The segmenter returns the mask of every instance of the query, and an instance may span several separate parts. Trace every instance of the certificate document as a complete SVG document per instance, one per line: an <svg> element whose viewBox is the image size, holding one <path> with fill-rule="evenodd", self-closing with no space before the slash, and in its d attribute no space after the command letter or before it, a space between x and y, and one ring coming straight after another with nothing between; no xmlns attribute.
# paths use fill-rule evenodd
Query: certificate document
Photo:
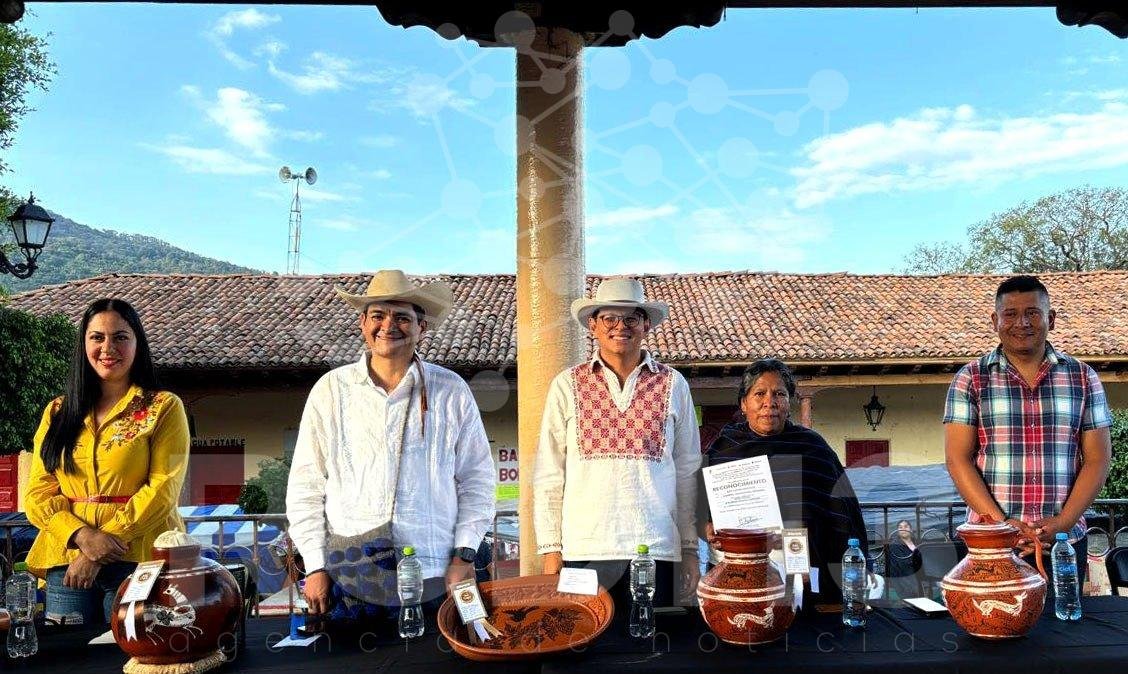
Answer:
<svg viewBox="0 0 1128 674"><path fill-rule="evenodd" d="M711 511L714 529L781 529L783 524L768 458L762 456L728 462L703 469L704 482Z"/></svg>

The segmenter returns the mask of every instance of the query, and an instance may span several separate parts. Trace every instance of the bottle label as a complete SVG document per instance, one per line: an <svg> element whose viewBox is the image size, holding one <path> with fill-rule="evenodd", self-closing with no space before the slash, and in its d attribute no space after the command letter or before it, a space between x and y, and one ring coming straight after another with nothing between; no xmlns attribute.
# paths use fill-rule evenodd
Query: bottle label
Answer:
<svg viewBox="0 0 1128 674"><path fill-rule="evenodd" d="M1069 563L1067 564L1060 564L1056 565L1056 570L1058 574L1067 574L1071 575L1076 576L1077 572L1077 567L1075 563Z"/></svg>
<svg viewBox="0 0 1128 674"><path fill-rule="evenodd" d="M843 575L845 583L855 583L863 580L863 575L861 570L848 568L843 571Z"/></svg>

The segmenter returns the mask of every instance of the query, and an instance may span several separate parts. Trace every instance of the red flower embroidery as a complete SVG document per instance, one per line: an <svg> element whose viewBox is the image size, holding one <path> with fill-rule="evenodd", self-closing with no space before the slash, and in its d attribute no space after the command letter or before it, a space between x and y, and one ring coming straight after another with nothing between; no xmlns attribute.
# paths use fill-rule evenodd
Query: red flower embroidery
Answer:
<svg viewBox="0 0 1128 674"><path fill-rule="evenodd" d="M143 408L137 410L133 412L132 417L135 422L140 422L146 419L148 415L148 408Z"/></svg>

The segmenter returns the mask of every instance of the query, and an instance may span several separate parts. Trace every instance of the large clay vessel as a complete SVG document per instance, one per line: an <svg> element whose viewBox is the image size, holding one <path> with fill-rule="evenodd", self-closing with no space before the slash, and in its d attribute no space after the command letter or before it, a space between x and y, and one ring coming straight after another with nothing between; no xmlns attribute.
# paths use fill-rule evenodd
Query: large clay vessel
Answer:
<svg viewBox="0 0 1128 674"><path fill-rule="evenodd" d="M957 528L958 535L968 544L968 555L943 577L941 586L945 602L952 617L961 627L974 636L989 639L1002 639L1022 636L1032 629L1043 609L1047 590L1045 578L1014 553L1020 530L1009 524L986 520L981 524L964 524Z"/></svg>
<svg viewBox="0 0 1128 674"><path fill-rule="evenodd" d="M723 554L723 560L700 580L697 591L701 613L711 630L723 641L734 644L747 645L767 643L783 636L795 617L790 595L778 570L769 561L769 554L780 542L780 535L772 531L725 529L716 532L714 544Z"/></svg>
<svg viewBox="0 0 1128 674"><path fill-rule="evenodd" d="M130 580L123 582L116 595L111 620L112 631L119 647L132 658L123 670L128 673L157 674L161 672L206 671L226 661L220 649L229 649L235 637L237 621L242 601L237 582L229 571L217 562L200 556L201 546L182 532L166 532L157 539L152 549L152 558L166 560L147 601L122 603L121 598Z"/></svg>

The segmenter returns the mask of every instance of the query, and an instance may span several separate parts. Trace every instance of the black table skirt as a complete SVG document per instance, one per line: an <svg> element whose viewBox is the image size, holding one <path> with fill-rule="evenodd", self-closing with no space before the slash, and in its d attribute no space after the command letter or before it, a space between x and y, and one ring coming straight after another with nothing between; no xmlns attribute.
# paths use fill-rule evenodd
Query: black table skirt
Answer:
<svg viewBox="0 0 1128 674"><path fill-rule="evenodd" d="M697 614L659 617L657 637L646 641L630 639L617 624L586 650L527 663L475 663L457 656L430 623L425 637L405 644L386 625L373 632L338 635L309 648L270 648L287 633L284 619L257 619L248 622L247 648L236 662L225 665L219 672L394 672L398 674L441 672L513 674L527 672L691 672L695 674L729 672L834 671L838 674L874 674L876 668L908 667L915 673L958 674L1036 674L1052 672L1066 674L1122 674L1128 666L1128 598L1098 597L1083 600L1084 617L1080 623L1062 623L1047 612L1027 637L991 643L968 636L947 616L926 618L906 608L889 608L872 611L866 630L851 630L842 626L838 614L803 614L780 642L747 649L718 642ZM22 670L82 674L86 672L120 672L126 658L115 646L86 646L90 632L43 633L38 656L17 666Z"/></svg>

